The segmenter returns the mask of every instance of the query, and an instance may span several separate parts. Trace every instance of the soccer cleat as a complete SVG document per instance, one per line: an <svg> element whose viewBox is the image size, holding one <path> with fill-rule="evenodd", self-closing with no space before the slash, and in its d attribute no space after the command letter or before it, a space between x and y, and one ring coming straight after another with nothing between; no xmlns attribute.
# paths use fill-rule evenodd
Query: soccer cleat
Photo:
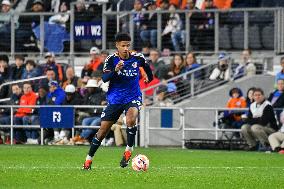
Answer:
<svg viewBox="0 0 284 189"><path fill-rule="evenodd" d="M125 151L121 161L120 164L120 165L122 168L126 167L129 163L129 161L131 157L131 151Z"/></svg>
<svg viewBox="0 0 284 189"><path fill-rule="evenodd" d="M86 160L84 164L83 165L82 170L91 170L91 168L92 160Z"/></svg>

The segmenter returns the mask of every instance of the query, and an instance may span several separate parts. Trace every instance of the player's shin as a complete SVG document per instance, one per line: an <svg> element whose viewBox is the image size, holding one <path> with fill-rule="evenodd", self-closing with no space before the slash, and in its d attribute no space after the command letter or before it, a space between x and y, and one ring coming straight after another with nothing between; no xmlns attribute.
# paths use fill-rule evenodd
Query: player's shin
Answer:
<svg viewBox="0 0 284 189"><path fill-rule="evenodd" d="M91 146L88 154L86 160L92 160L92 158L101 144L101 142L97 137L96 138L97 134L93 139L91 143Z"/></svg>
<svg viewBox="0 0 284 189"><path fill-rule="evenodd" d="M127 142L126 151L133 151L133 146L135 142L135 137L137 129L137 127L135 126L131 127L127 127L126 131L127 133Z"/></svg>

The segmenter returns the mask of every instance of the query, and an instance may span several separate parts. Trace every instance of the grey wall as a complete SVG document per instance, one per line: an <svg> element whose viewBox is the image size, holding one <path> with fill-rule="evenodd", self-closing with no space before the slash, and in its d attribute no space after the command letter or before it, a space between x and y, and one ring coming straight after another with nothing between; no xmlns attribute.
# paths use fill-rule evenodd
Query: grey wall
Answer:
<svg viewBox="0 0 284 189"><path fill-rule="evenodd" d="M236 87L241 88L245 95L248 89L253 86L260 87L264 90L267 96L273 90L274 82L274 76L266 75L257 75L259 76L248 77L238 80L216 88L193 98L184 101L176 106L185 107L225 107L226 103L229 98L229 94L228 93L231 88ZM185 119L186 127L201 128L214 128L213 126L215 111L189 111L185 113ZM181 140L181 131L163 131L160 130L156 131L150 131L150 145L159 145L174 146L181 145L182 141ZM213 139L215 138L214 132L186 131L186 139L200 138ZM158 110L153 110L150 114L150 127L160 127L160 114ZM179 119L179 112L174 112L174 126L175 128L179 127L180 122Z"/></svg>

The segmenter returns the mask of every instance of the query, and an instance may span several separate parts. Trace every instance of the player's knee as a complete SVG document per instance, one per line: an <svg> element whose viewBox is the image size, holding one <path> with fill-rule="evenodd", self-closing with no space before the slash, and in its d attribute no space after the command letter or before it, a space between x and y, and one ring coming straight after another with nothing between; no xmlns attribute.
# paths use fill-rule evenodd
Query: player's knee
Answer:
<svg viewBox="0 0 284 189"><path fill-rule="evenodd" d="M132 127L135 126L136 122L136 119L131 118L127 118L126 120L126 124L128 127Z"/></svg>

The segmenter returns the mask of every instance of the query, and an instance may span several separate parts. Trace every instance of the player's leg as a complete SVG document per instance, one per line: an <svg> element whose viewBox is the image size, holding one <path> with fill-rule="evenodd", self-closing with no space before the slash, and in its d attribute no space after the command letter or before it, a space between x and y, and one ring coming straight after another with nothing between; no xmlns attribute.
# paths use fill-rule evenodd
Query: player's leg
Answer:
<svg viewBox="0 0 284 189"><path fill-rule="evenodd" d="M85 163L83 165L83 169L88 170L92 169L91 168L92 160L96 152L100 146L101 144L101 142L105 137L109 131L111 127L118 119L123 110L124 109L120 106L116 105L109 105L103 112L101 116L101 124L100 128L93 139L91 143L91 147L90 147L88 155L87 155Z"/></svg>
<svg viewBox="0 0 284 189"><path fill-rule="evenodd" d="M133 146L135 141L136 130L137 132L136 122L139 112L139 107L136 107L136 105L132 106L134 107L130 107L127 109L126 116L126 122L127 130L126 128L127 138L127 145L121 161L119 165L123 168L127 166L129 162L133 150Z"/></svg>
<svg viewBox="0 0 284 189"><path fill-rule="evenodd" d="M83 165L82 169L89 170L91 169L91 166L93 158L96 152L100 146L101 145L101 141L103 140L110 129L114 122L112 121L102 121L101 124L100 128L93 139L92 140L90 148L88 153L84 164Z"/></svg>

